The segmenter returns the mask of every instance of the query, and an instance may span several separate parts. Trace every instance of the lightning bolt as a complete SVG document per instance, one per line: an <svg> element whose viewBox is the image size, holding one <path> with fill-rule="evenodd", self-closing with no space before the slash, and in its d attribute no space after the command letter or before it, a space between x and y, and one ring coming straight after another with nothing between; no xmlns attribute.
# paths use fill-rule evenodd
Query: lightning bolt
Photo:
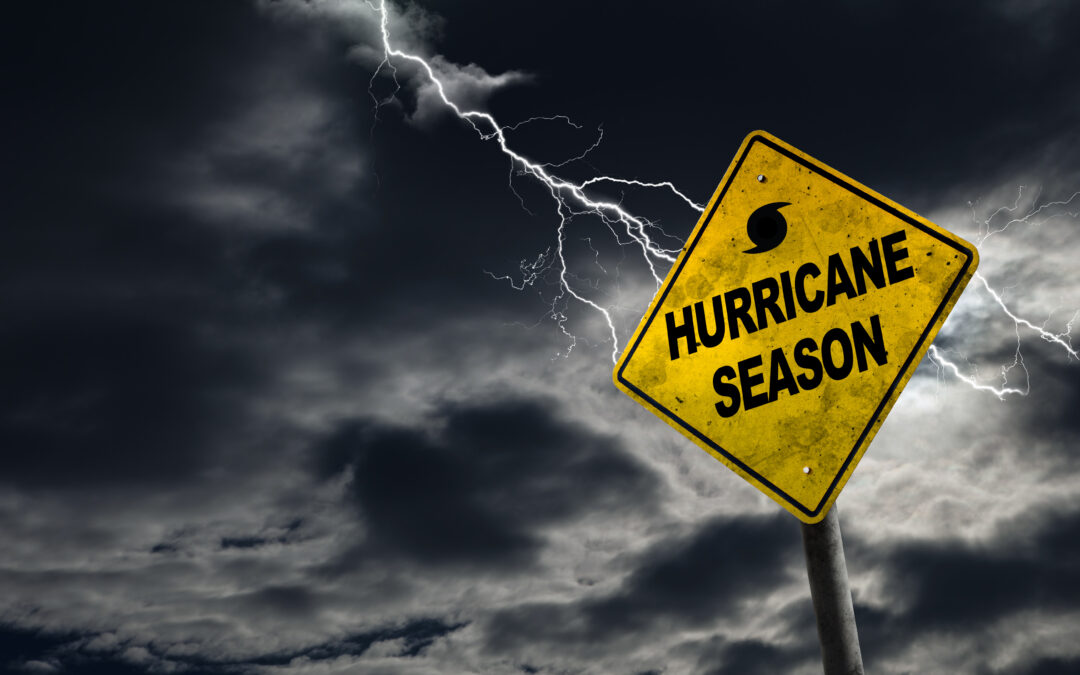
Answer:
<svg viewBox="0 0 1080 675"><path fill-rule="evenodd" d="M1011 218L1003 224L995 226L990 225L998 215L1005 213L1014 214L1019 210L1020 203L1025 187L1020 185L1016 199L1011 207L1003 206L992 212L990 216L980 221L974 211L977 202L969 202L969 207L972 211L973 220L979 223L979 234L975 243L980 246L991 236L1002 233L1014 225L1021 224L1034 224L1034 218L1046 211L1058 206L1063 207L1071 206L1073 201L1080 197L1080 191L1074 192L1068 199L1038 204L1038 193L1034 198L1032 208L1023 216ZM1062 213L1051 214L1044 223L1056 217L1067 217L1075 219L1080 215L1080 211L1066 211Z"/></svg>
<svg viewBox="0 0 1080 675"><path fill-rule="evenodd" d="M682 247L666 248L650 235L650 230L667 239L675 239L655 223L644 217L632 214L619 203L590 197L587 188L602 183L668 191L697 213L703 213L704 206L690 198L669 181L646 181L603 175L576 182L561 177L553 171L585 157L599 145L603 137L603 127L598 128L598 138L579 155L557 163L545 163L528 158L511 147L507 134L526 124L542 121L559 121L581 129L566 115L533 117L511 125L502 125L492 114L482 111L465 109L449 97L445 83L426 59L393 45L389 28L389 13L386 0L379 0L377 5L367 0L367 4L378 14L382 45L382 58L369 81L369 92L373 101L376 124L381 106L394 98L401 88L396 60L413 64L424 74L444 106L473 129L483 141L493 141L510 162L512 174L509 186L525 208L524 202L513 186L513 173L534 178L552 198L558 220L554 245L531 260L522 260L519 265L520 278L484 271L494 279L508 282L516 290L524 291L555 273L559 291L551 302L547 316L553 319L568 341L567 356L577 343L577 337L567 328L566 301L575 301L597 312L606 322L612 344L611 359L616 362L620 349L611 309L584 295L579 278L569 270L566 255L567 226L573 217L585 215L597 217L608 229L618 245L636 248L647 266L658 289L664 279L657 266L673 264ZM973 376L945 356L944 351L931 344L928 354L941 373L948 373L977 390L989 392L1001 399L1011 395L1026 395L1030 390L1029 375L1020 350L1022 329L1033 332L1042 339L1063 349L1069 358L1078 359L1078 354L1071 342L1071 330L1080 313L1074 314L1062 332L1055 333L1013 312L984 276L976 272L975 276L994 302L1014 324L1017 340L1013 361L1000 367L1000 383L996 386L980 380L977 373ZM976 245L980 246L989 238L1019 224L1031 224L1036 217L1055 207L1068 207L1080 197L1080 190L1067 199L1034 206L1024 215L1017 215L1023 191L1022 187L1012 207L1000 207L980 223ZM381 100L373 93L376 80L386 70L394 83L394 90ZM1018 368L1024 372L1024 387L1009 385L1009 372ZM1001 225L992 224L1001 213L1013 216ZM1078 212L1068 211L1050 216L1077 218ZM599 255L589 239L588 244L600 266Z"/></svg>
<svg viewBox="0 0 1080 675"><path fill-rule="evenodd" d="M1076 311L1065 325L1063 330L1056 333L1046 328L1049 319L1040 325L1018 315L1006 303L1003 293L994 289L982 273L976 272L973 277L979 281L983 290L1004 314L1013 322L1016 335L1016 344L1012 362L1000 366L999 371L1000 382L997 386L981 381L977 375L968 375L955 363L946 358L942 350L932 345L929 350L928 355L942 373L948 372L974 389L988 392L1002 399L1010 395L1026 396L1030 391L1030 377L1021 353L1022 331L1033 333L1044 341L1055 345L1065 352L1067 359L1080 360L1080 355L1071 340L1071 331L1080 315L1080 310ZM1067 210L1076 202L1080 202L1080 191L1076 191L1066 199L1039 203L1039 193L1033 198L1031 208L1022 215L1018 215L1025 188L1020 186L1012 206L1002 206L996 209L985 219L979 219L975 214L975 202L969 203L973 219L979 228L975 243L981 248L989 238L1003 233L1011 227L1018 225L1041 225L1058 218L1068 218L1074 220L1080 215L1080 209ZM1023 373L1023 387L1009 386L1009 373L1018 367ZM994 220L1003 215L1010 216L1002 223L994 225ZM1063 210L1051 212L1058 206ZM1047 213L1042 221L1036 219Z"/></svg>
<svg viewBox="0 0 1080 675"><path fill-rule="evenodd" d="M554 248L532 261L521 264L522 279L519 283L508 277L489 274L495 278L508 280L519 291L531 286L554 270L559 282L559 291L551 304L550 315L570 341L567 354L577 341L566 327L567 317L560 304L567 297L598 312L605 319L612 343L611 359L616 362L619 352L618 334L610 310L582 293L568 268L565 248L567 224L572 217L580 215L596 216L606 225L620 245L630 245L638 248L657 286L664 280L656 265L674 262L680 248L665 248L648 233L653 229L667 236L655 223L631 213L617 203L590 197L586 191L590 185L605 182L645 188L667 189L699 212L704 209L668 181L650 182L607 176L594 177L582 182L573 182L557 175L551 170L583 156L597 146L599 140L578 157L557 164L543 163L527 158L510 147L506 133L526 123L548 118L531 118L513 125L502 125L488 112L464 109L448 97L445 85L427 60L394 46L389 32L389 15L386 0L380 0L379 5L369 4L379 15L383 57L372 76L371 84L386 68L394 81L396 93L401 87L394 59L409 62L419 67L433 86L441 102L475 131L483 141L493 141L518 172L532 177L547 190L553 200L558 220ZM383 101L372 95L377 111ZM565 116L556 116L571 123Z"/></svg>

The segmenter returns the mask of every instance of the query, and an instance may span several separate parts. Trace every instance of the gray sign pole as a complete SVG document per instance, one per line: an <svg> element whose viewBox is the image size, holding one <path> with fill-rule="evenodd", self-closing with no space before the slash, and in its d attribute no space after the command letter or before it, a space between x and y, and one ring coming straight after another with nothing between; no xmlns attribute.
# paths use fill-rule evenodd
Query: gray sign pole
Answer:
<svg viewBox="0 0 1080 675"><path fill-rule="evenodd" d="M802 533L812 600L816 617L825 675L864 675L864 671L850 591L837 510L835 504L822 521L813 525L802 524Z"/></svg>

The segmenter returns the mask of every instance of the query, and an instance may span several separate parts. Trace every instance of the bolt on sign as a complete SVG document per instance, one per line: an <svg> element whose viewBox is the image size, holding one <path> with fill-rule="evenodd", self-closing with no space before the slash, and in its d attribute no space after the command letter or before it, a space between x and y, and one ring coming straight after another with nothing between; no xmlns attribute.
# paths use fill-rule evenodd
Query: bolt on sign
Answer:
<svg viewBox="0 0 1080 675"><path fill-rule="evenodd" d="M974 246L767 133L759 131L748 135L613 371L615 385L808 524L823 520L978 265Z"/></svg>

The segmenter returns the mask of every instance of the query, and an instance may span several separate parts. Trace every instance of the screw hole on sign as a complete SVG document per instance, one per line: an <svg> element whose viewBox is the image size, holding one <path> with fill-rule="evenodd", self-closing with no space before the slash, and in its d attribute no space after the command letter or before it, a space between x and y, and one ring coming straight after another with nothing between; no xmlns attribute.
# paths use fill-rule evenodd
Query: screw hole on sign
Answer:
<svg viewBox="0 0 1080 675"><path fill-rule="evenodd" d="M766 177L764 175L760 174L757 177L757 181L761 183L763 183L766 181Z"/></svg>
<svg viewBox="0 0 1080 675"><path fill-rule="evenodd" d="M810 474L811 472L811 468L808 466L804 466L803 469L803 473L806 474Z"/></svg>

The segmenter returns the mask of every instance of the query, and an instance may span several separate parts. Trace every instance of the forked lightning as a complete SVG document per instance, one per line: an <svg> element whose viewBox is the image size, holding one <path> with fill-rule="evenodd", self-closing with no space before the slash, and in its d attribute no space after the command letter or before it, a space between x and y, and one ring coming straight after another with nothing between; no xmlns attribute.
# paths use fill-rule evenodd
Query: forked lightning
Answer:
<svg viewBox="0 0 1080 675"><path fill-rule="evenodd" d="M382 43L382 59L371 78L371 86L382 72L389 71L396 88L391 97L401 88L395 59L415 64L434 88L440 101L455 115L469 125L484 141L494 141L519 174L532 177L551 195L558 218L554 247L520 264L521 280L490 274L494 278L508 281L515 289L522 290L535 284L553 271L558 279L558 293L552 301L549 314L569 340L568 354L577 339L566 327L565 301L574 300L599 313L605 320L612 342L611 359L616 362L620 349L616 327L609 309L583 294L568 267L565 250L568 221L573 216L585 214L597 217L606 225L619 245L633 247L638 250L658 287L663 281L663 271L657 265L669 265L674 262L680 249L661 246L649 233L650 228L664 232L648 219L631 213L619 203L590 197L586 191L590 186L602 183L668 190L699 214L705 208L668 181L649 182L610 176L598 176L576 183L556 175L553 170L585 156L598 145L602 136L602 128L596 141L580 155L558 163L545 163L528 158L510 147L506 133L530 122L559 120L577 126L566 116L535 117L510 125L500 124L490 113L465 109L448 96L446 85L429 62L421 56L403 51L392 42L389 27L389 13L386 0L380 0L378 5L367 3L378 14ZM1014 323L1017 335L1017 347L1013 362L1001 367L1001 384L994 387L968 375L933 345L928 354L935 365L976 389L1001 397L1028 394L1027 372L1020 350L1021 331L1031 331L1044 340L1062 348L1070 359L1079 357L1071 342L1071 329L1078 316L1073 316L1062 332L1056 333L1019 316L1009 309L1004 299L981 274L975 273L983 289ZM1080 195L1078 191L1067 200L1040 204L1024 216L1012 218L1003 225L991 226L994 216L1015 211L1017 206L1000 208L982 223L977 245L1015 224L1027 222L1049 207L1069 205ZM1016 367L1023 370L1026 379L1023 387L1009 386L1007 374ZM382 102L373 95L377 114Z"/></svg>

